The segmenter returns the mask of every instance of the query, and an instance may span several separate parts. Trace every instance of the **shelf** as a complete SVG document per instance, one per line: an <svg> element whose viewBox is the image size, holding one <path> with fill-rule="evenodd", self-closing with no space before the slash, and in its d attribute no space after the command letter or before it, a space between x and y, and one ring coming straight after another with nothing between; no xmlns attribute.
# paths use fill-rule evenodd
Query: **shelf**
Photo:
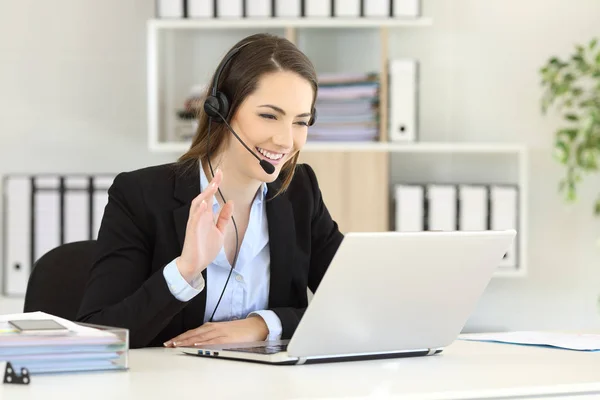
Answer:
<svg viewBox="0 0 600 400"><path fill-rule="evenodd" d="M415 18L334 18L336 17L324 18L274 18L212 19L153 19L148 21L149 26L159 29L183 29L254 28L366 28L377 28L386 27L390 28L399 27L419 27L432 25L432 19L427 17Z"/></svg>
<svg viewBox="0 0 600 400"><path fill-rule="evenodd" d="M524 146L516 144L494 143L440 142L408 142L404 143L394 142L322 142L310 142L305 145L303 151L365 151L397 152L416 153L518 153L524 150Z"/></svg>
<svg viewBox="0 0 600 400"><path fill-rule="evenodd" d="M494 272L493 274L495 278L522 278L527 276L527 273L525 269L517 269L505 267L498 267Z"/></svg>
<svg viewBox="0 0 600 400"><path fill-rule="evenodd" d="M307 152L356 152L360 151L365 152L393 152L398 153L402 152L409 153L476 153L499 154L518 154L525 151L525 146L518 144L494 143L478 143L456 142L452 143L444 142L389 143L373 142L308 142L304 147L302 151ZM155 152L166 153L184 153L189 147L191 143L185 142L165 142L151 145L150 150Z"/></svg>

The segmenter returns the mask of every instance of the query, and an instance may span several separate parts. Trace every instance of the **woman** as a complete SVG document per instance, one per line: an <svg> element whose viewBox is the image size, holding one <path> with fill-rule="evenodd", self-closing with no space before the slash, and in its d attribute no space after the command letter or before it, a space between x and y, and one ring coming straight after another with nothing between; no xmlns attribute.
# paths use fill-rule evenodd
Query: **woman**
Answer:
<svg viewBox="0 0 600 400"><path fill-rule="evenodd" d="M343 237L323 202L314 171L307 165L297 165L298 153L306 142L308 126L314 122L317 79L314 67L304 54L287 40L266 34L257 34L239 41L219 65L199 120L199 127L190 149L175 163L119 174L112 185L98 237L98 252L79 312L78 321L129 328L131 348L151 346L185 346L267 340L290 339L307 305L307 287L315 292Z"/></svg>

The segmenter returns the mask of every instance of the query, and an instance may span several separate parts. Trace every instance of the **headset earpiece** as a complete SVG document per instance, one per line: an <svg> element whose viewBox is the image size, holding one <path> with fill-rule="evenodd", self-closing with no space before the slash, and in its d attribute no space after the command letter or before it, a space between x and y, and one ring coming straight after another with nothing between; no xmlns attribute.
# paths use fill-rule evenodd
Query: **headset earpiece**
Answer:
<svg viewBox="0 0 600 400"><path fill-rule="evenodd" d="M220 113L223 117L227 118L229 113L229 102L227 98L223 93L219 91L214 95L209 95L206 99L204 103L204 110L208 116L217 120L220 121Z"/></svg>
<svg viewBox="0 0 600 400"><path fill-rule="evenodd" d="M311 126L316 122L317 114L316 108L313 108L312 110L311 117L308 122L308 125Z"/></svg>

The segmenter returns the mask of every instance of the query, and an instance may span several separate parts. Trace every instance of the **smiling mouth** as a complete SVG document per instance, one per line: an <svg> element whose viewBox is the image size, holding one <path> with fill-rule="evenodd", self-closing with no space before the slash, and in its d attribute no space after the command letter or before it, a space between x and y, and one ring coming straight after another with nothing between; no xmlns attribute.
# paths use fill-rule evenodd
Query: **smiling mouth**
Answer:
<svg viewBox="0 0 600 400"><path fill-rule="evenodd" d="M280 161L285 155L285 153L281 153L273 152L260 148L261 147L256 147L257 151L267 159L271 161Z"/></svg>

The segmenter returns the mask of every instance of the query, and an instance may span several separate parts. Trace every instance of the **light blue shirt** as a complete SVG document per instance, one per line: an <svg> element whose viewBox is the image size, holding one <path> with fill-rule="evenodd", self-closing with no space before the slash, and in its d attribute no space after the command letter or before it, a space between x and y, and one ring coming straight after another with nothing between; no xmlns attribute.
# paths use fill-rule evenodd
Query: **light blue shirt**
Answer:
<svg viewBox="0 0 600 400"><path fill-rule="evenodd" d="M268 304L270 277L270 259L268 229L268 223L266 215L266 205L267 185L263 183L252 204L248 226L240 247L236 267L233 271L225 292L213 319L214 322L241 319L253 314L260 315L268 326L269 334L266 340L277 340L281 338L282 326L279 318L272 310L267 310ZM216 258L207 268L207 280L211 283L207 290L207 298L205 311L204 322L208 322L214 310L230 272L231 265L227 258L222 247ZM174 259L163 269L163 273L172 294L181 301L189 301L205 289L205 283L201 274L191 285L181 276ZM200 184L203 192L208 185L208 179L200 166ZM217 198L213 195L213 213L217 213L219 209Z"/></svg>

